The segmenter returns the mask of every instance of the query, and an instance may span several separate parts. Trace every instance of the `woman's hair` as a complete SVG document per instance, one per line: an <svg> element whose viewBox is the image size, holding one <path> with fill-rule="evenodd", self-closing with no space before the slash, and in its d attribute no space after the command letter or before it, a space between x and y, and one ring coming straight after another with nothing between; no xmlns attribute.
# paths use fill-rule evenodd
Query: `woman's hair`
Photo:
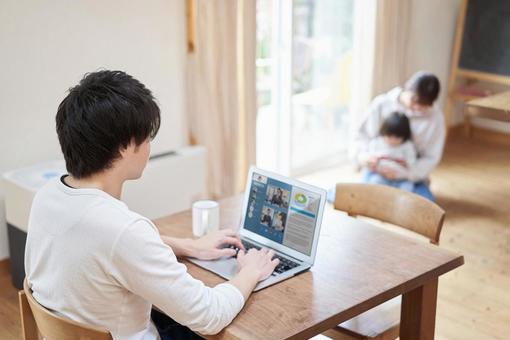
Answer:
<svg viewBox="0 0 510 340"><path fill-rule="evenodd" d="M154 138L160 128L160 110L150 90L137 80L124 72L118 71L103 70L85 75L78 85L70 89L68 94L60 104L56 116L56 129L68 172L76 178L84 178L109 168L115 160L119 158L121 148L126 148L132 142L139 146L149 138Z"/></svg>
<svg viewBox="0 0 510 340"><path fill-rule="evenodd" d="M393 112L384 120L382 124L379 132L381 136L394 136L402 138L404 142L411 139L411 132L409 120L407 116L403 113L399 112Z"/></svg>
<svg viewBox="0 0 510 340"><path fill-rule="evenodd" d="M440 83L438 78L433 74L422 71L418 71L406 82L404 89L413 92L416 97L416 102L421 105L431 106L435 102L438 97L440 90Z"/></svg>

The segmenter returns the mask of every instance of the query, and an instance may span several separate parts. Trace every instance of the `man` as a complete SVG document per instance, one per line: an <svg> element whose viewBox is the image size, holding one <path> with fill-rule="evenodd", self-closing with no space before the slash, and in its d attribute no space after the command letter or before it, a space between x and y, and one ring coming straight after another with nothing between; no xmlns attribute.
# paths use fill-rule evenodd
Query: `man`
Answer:
<svg viewBox="0 0 510 340"><path fill-rule="evenodd" d="M373 100L367 113L358 130L354 148L351 152L359 165L373 172L377 172L388 180L408 180L415 183L413 192L434 201L434 198L429 188L429 175L438 164L442 155L445 139L445 126L442 112L435 104L439 94L440 88L439 80L435 75L424 72L417 72L408 80L403 88L397 87L386 93L378 96ZM394 112L404 112L409 119L411 130L411 137L418 155L417 161L407 167L407 171L403 173L397 173L393 168L377 167L379 160L375 157L368 159L361 159L360 155L367 151L370 140L377 138L383 121ZM369 172L365 171L364 181L368 182L366 176Z"/></svg>
<svg viewBox="0 0 510 340"><path fill-rule="evenodd" d="M233 230L225 230L194 240L160 236L154 224L146 218L130 210L120 199L124 182L141 176L150 154L150 140L156 136L160 125L160 112L150 90L134 78L121 71L101 71L86 75L77 86L73 87L60 105L56 117L57 133L69 174L49 183L35 195L30 216L25 258L27 278L35 299L45 307L73 320L107 329L115 339L199 338L191 330L205 334L214 334L229 324L241 309L258 281L267 278L279 262L272 259L274 252L266 250L244 253L242 245ZM221 245L231 245L241 249L238 256L239 272L231 281L210 288L192 278L176 257L190 256L202 259L213 259L236 254L234 249L222 249ZM156 304L166 315L154 311L151 323L151 304Z"/></svg>
<svg viewBox="0 0 510 340"><path fill-rule="evenodd" d="M267 226L271 226L272 222L271 213L269 209L270 208L266 208L266 209L262 216L261 221L262 224L266 224Z"/></svg>
<svg viewBox="0 0 510 340"><path fill-rule="evenodd" d="M270 203L276 205L280 207L283 205L283 193L281 189L279 188L278 187L275 193L274 193L272 198Z"/></svg>

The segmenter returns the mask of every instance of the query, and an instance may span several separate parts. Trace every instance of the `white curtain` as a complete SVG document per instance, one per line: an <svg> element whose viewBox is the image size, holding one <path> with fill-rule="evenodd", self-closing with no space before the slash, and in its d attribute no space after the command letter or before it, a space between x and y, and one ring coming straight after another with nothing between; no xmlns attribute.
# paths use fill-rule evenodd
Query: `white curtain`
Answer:
<svg viewBox="0 0 510 340"><path fill-rule="evenodd" d="M372 91L374 95L387 91L393 87L401 84L406 81L408 37L409 33L411 0L378 0L376 7L375 44Z"/></svg>
<svg viewBox="0 0 510 340"><path fill-rule="evenodd" d="M406 71L409 26L410 22L411 0L355 0L355 6L353 64L353 83L351 103L351 138L355 132L371 100L377 95L405 82L407 76Z"/></svg>

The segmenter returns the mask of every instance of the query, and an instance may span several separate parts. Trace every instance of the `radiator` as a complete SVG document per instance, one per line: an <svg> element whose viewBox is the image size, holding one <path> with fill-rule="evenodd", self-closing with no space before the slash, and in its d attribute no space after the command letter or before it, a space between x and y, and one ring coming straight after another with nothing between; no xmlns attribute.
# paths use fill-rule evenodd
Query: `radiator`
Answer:
<svg viewBox="0 0 510 340"><path fill-rule="evenodd" d="M129 208L149 218L153 219L190 208L193 201L204 198L206 194L206 152L204 147L186 147L174 152L169 152L151 157L142 176L139 180L125 182L122 198ZM3 184L5 195L7 230L12 281L15 287L22 290L22 283L25 276L24 267L24 256L29 214L35 192L51 178L55 178L66 172L63 160L40 164L3 174ZM0 224L0 238L4 233L3 228ZM0 259L6 256L0 250Z"/></svg>
<svg viewBox="0 0 510 340"><path fill-rule="evenodd" d="M207 194L206 183L206 148L198 146L185 147L174 152L169 152L151 156L142 176L140 179L126 182L123 190L122 199L130 209L146 217L153 219L184 210L190 209L192 202L205 198Z"/></svg>

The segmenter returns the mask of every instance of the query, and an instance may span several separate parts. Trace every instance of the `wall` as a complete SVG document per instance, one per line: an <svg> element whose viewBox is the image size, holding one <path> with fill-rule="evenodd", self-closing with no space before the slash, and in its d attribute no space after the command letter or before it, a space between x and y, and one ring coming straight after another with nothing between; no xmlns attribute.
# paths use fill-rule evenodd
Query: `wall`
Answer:
<svg viewBox="0 0 510 340"><path fill-rule="evenodd" d="M159 102L162 112L162 124L160 132L153 145L153 152L173 149L185 143L184 101L185 33L185 15L184 0L165 0L137 1L133 0L81 1L55 0L47 1L1 0L0 8L0 173L37 162L61 157L54 126L54 116L58 105L65 95L67 89L77 83L84 73L103 68L123 70L137 78L153 91ZM2 192L0 187L0 260L8 256Z"/></svg>
<svg viewBox="0 0 510 340"><path fill-rule="evenodd" d="M460 0L429 0L425 1L421 0L412 0L411 9L411 20L408 39L406 73L409 75L418 70L422 69L434 72L439 77L443 87L439 101L440 107L444 108L447 92L448 80L450 72L451 54L453 48L457 17L460 6ZM488 129L506 133L510 133L510 123L480 118L473 119L473 125ZM463 123L463 104L457 103L454 108L451 119L451 125L457 125Z"/></svg>
<svg viewBox="0 0 510 340"><path fill-rule="evenodd" d="M434 73L439 77L442 87L439 102L440 107L444 107L445 100L447 93L447 87L450 69L452 46L453 46L457 16L460 5L460 0L412 0L410 8L411 21L410 19L407 52L406 74L409 75L419 70L426 70Z"/></svg>

